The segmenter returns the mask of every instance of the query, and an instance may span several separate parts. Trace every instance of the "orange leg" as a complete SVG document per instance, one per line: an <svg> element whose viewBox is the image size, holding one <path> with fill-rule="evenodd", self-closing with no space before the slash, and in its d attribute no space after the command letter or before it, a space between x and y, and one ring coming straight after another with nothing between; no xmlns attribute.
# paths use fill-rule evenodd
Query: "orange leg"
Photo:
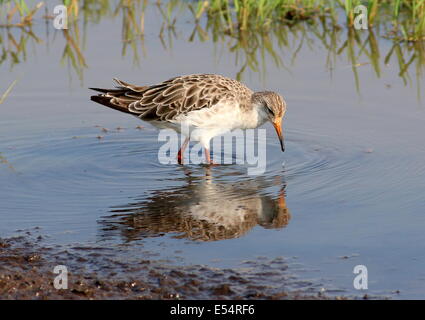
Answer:
<svg viewBox="0 0 425 320"><path fill-rule="evenodd" d="M211 164L210 152L209 149L205 148L204 149L206 162L207 164Z"/></svg>
<svg viewBox="0 0 425 320"><path fill-rule="evenodd" d="M186 138L183 144L178 152L177 158L178 162L178 164L183 164L183 154L189 142L189 138Z"/></svg>
<svg viewBox="0 0 425 320"><path fill-rule="evenodd" d="M214 166L219 165L215 163L211 160L210 153L209 149L205 148L204 147L206 162L208 165L212 165Z"/></svg>

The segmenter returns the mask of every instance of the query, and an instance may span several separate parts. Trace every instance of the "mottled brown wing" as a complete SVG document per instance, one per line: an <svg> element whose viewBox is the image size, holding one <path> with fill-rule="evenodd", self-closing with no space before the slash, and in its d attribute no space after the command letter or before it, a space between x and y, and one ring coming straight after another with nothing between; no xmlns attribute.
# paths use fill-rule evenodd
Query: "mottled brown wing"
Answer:
<svg viewBox="0 0 425 320"><path fill-rule="evenodd" d="M220 101L229 100L237 100L241 103L248 101L252 92L242 84L234 80L216 75L196 75L182 76L170 79L159 84L147 87L138 87L124 82L120 80L114 79L120 86L113 90L101 89L94 89L103 92L100 97L110 97L109 104L112 104L114 109L124 108L126 112L138 115L142 120L153 121L151 120L167 121L172 120L179 115L186 114L191 111L212 107ZM110 107L110 105L100 102Z"/></svg>
<svg viewBox="0 0 425 320"><path fill-rule="evenodd" d="M229 88L220 84L214 77L208 77L205 75L189 76L173 78L157 85L150 87L141 93L142 95L141 99L133 103L129 106L129 110L135 113L139 113L142 120L160 120L164 121L171 120L179 115L204 108L210 108L230 94Z"/></svg>

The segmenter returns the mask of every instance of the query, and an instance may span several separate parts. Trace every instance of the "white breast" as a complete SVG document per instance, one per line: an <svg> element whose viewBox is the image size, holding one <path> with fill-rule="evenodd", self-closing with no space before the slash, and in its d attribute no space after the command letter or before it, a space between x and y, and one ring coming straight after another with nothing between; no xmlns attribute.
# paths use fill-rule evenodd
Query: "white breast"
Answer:
<svg viewBox="0 0 425 320"><path fill-rule="evenodd" d="M261 109L255 106L250 110L241 109L239 104L229 103L219 103L211 108L204 108L200 110L192 111L185 115L180 115L173 120L167 123L157 124L158 127L166 127L174 129L178 132L190 137L192 141L200 141L204 147L208 148L210 139L214 137L236 129L243 129L256 128L264 123L266 115L262 114Z"/></svg>

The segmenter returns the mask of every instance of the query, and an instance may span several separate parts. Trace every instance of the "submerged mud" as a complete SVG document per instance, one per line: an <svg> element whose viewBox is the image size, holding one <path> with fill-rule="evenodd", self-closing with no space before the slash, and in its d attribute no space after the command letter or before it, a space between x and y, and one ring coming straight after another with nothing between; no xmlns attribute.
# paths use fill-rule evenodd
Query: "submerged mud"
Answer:
<svg viewBox="0 0 425 320"><path fill-rule="evenodd" d="M298 279L289 273L285 261L281 259L260 262L256 261L246 261L243 268L233 269L214 268L200 265L186 266L175 266L166 261L147 259L136 261L122 261L113 249L98 247L50 247L46 245L43 236L28 231L21 235L0 240L0 299L327 299L318 285L312 282ZM66 265L68 272L68 289L55 289L54 279L59 275L53 272L56 265Z"/></svg>

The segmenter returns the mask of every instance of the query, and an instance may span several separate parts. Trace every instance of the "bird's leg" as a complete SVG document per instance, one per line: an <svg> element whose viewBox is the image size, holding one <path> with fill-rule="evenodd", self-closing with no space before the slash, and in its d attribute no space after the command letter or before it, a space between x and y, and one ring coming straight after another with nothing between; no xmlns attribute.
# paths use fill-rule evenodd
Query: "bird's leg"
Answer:
<svg viewBox="0 0 425 320"><path fill-rule="evenodd" d="M178 162L178 164L183 164L183 154L189 142L189 138L186 138L184 142L183 143L183 144L178 152L177 158Z"/></svg>
<svg viewBox="0 0 425 320"><path fill-rule="evenodd" d="M206 163L208 164L212 164L211 160L210 153L209 149L205 148L204 148Z"/></svg>
<svg viewBox="0 0 425 320"><path fill-rule="evenodd" d="M216 166L219 165L215 163L211 160L210 153L209 149L205 148L204 147L206 162L207 164L212 166Z"/></svg>

